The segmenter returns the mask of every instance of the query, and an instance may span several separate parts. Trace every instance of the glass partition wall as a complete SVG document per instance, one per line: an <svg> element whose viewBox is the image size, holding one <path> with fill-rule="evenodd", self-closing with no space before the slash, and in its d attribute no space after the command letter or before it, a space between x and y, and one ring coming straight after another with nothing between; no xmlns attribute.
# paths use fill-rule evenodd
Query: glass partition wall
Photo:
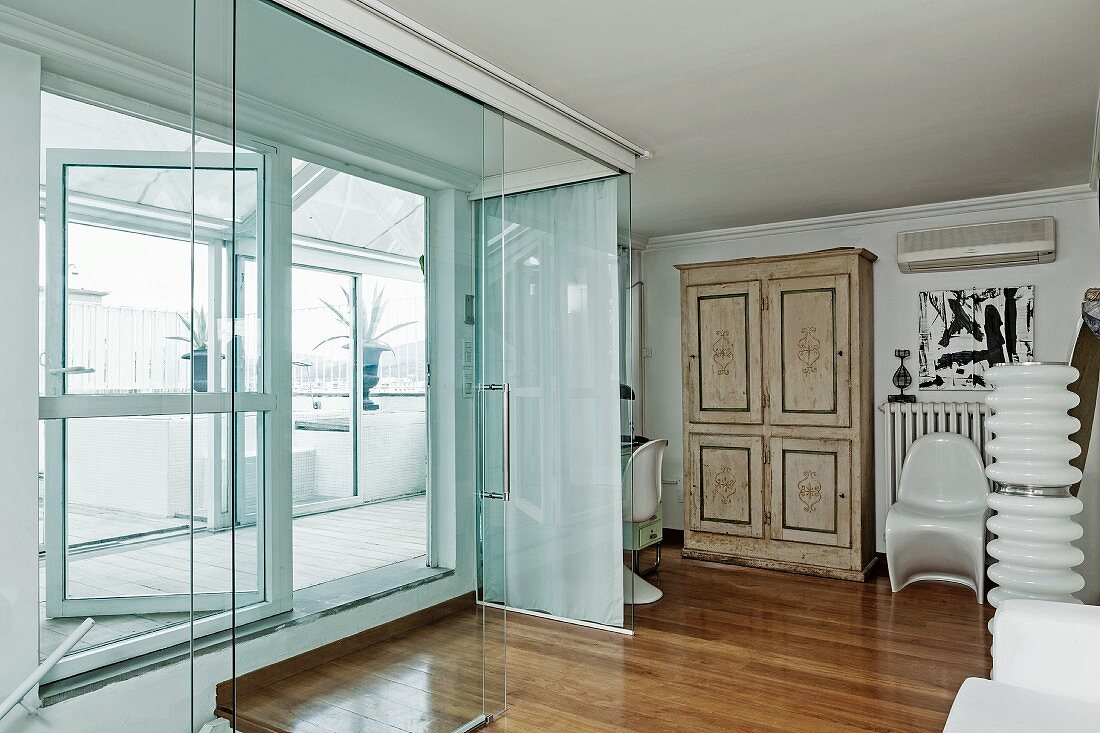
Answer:
<svg viewBox="0 0 1100 733"><path fill-rule="evenodd" d="M515 611L627 633L633 630L633 584L624 582L623 523L630 515L632 494L623 491L623 470L632 442L629 400L622 400L626 334L621 331L619 312L629 278L629 258L624 264L619 252L622 231L629 241L629 224L619 216L625 177L605 177L540 187L518 175L504 182L505 195L480 202L481 218L503 232L499 238L483 238L480 296L482 311L479 333L485 384L501 396L483 408L509 425L501 438L485 432L481 449L484 480L509 500L490 506L486 516L491 531L506 527L506 552L484 558L488 601ZM559 145L557 166L567 166L578 154ZM520 148L529 132L517 130Z"/></svg>
<svg viewBox="0 0 1100 733"><path fill-rule="evenodd" d="M292 624L276 633L245 639L249 625L237 625L237 666L219 698L219 711L241 728L285 730L327 718L330 725L457 730L480 724L503 707L504 626L476 604L478 501L472 452L477 429L474 336L465 300L474 294L474 213L470 198L486 178L504 171L487 171L486 145L502 139L502 115L265 1L237 0L234 56L235 139L261 146L268 170L268 236L279 273L270 274L287 297L269 299L266 320L276 325L268 360L274 363L278 421L272 428L283 464L265 484L266 502L273 505L270 552L286 598L274 611L291 614ZM309 666L272 685L268 673L250 674L276 660L264 657L280 635L296 650L311 653ZM326 644L361 638L372 628L380 643L342 642L338 651L326 651ZM324 630L306 646L303 623Z"/></svg>
<svg viewBox="0 0 1100 733"><path fill-rule="evenodd" d="M40 118L39 652L45 659L88 617L96 624L47 676L44 694L63 694L139 675L162 703L142 717L157 731L196 731L217 713L239 729L294 730L326 716L361 717L361 726L463 731L505 709L506 615L512 609L629 632L633 624L622 556L622 447L631 433L630 404L619 400L630 339L620 320L631 275L616 246L629 241L629 179L473 100L263 0L151 0L140 39L128 3L103 0L92 7L0 0L0 5L96 40L133 73L118 76L43 49Z"/></svg>
<svg viewBox="0 0 1100 733"><path fill-rule="evenodd" d="M162 705L139 714L153 730L196 730L198 700L212 694L215 681L234 676L227 640L242 625L259 622L287 609L272 555L273 509L265 492L274 455L270 424L277 402L270 360L272 324L264 321L270 300L269 163L262 146L236 144L232 91L234 19L230 3L149 3L151 27L193 30L155 38L153 47L133 48L135 20L125 7L107 1L74 8L69 3L13 3L4 6L5 38L20 39L18 18L51 24L51 35L23 45L41 67L41 90L32 105L38 119L39 217L39 657L77 641L46 676L41 696L66 695L125 676L139 676ZM66 42L93 37L104 57L66 56ZM196 84L199 57L193 38L204 37L202 85ZM104 58L121 64L122 73L102 74ZM95 620L87 634L70 638L87 618ZM194 660L207 654L201 674ZM59 724L75 731L81 722Z"/></svg>

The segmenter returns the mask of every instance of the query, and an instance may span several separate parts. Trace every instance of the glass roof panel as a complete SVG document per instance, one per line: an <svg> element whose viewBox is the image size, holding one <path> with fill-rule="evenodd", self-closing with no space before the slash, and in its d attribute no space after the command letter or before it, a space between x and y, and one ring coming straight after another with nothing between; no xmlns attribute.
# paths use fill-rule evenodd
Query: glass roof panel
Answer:
<svg viewBox="0 0 1100 733"><path fill-rule="evenodd" d="M321 172L315 179L326 181L312 194L308 186L301 188L301 200L294 201L293 234L337 243L415 258L423 254L425 245L425 197L369 180L318 166L311 166ZM307 166L295 161L294 169L298 175L307 172Z"/></svg>
<svg viewBox="0 0 1100 733"><path fill-rule="evenodd" d="M118 211L125 210L134 224L191 212L190 169L180 168L112 165L110 151L142 151L185 152L191 148L191 132L102 107L43 92L42 150L63 148L104 151L103 165L82 166L79 174L69 176L68 194L80 196L82 223L119 226ZM292 161L294 200L293 233L298 235L417 259L425 251L425 200L423 196L301 160ZM227 170L199 170L194 178L196 215L210 220L205 223L216 228L234 218L240 223L249 221L256 202L255 172L239 172L235 179L237 210L233 211ZM199 152L230 153L230 146L201 137L195 145Z"/></svg>
<svg viewBox="0 0 1100 733"><path fill-rule="evenodd" d="M191 150L192 133L109 109L44 92L42 96L42 180L45 180L46 151L52 149L102 150L104 165L72 168L66 182L69 194L81 194L81 219L85 224L108 223L118 227L117 211L124 209L130 213L134 222L153 221L158 217L191 214L191 168L113 166L111 152L122 154L133 151L179 153ZM240 170L235 177L237 208L234 212L228 169L199 169L195 176L195 211L198 216L228 223L234 215L238 222L248 219L256 204L256 173L251 170ZM196 142L197 152L229 154L233 148L217 141L201 137Z"/></svg>
<svg viewBox="0 0 1100 733"><path fill-rule="evenodd" d="M42 149L65 148L139 151L172 151L181 152L190 150L191 136L190 132L87 103L43 92L41 96L42 110ZM199 137L197 147L198 152L230 153L230 146L210 139ZM41 164L45 165L44 155Z"/></svg>
<svg viewBox="0 0 1100 733"><path fill-rule="evenodd" d="M152 221L166 216L181 221L189 220L191 207L191 172L189 168L106 166L79 165L69 167L66 179L66 190L71 202L73 194L83 194L77 200L88 223L95 223L94 207L102 210L105 217L124 209L135 217ZM229 190L230 170L198 169L195 174L195 212L198 217L213 221L201 222L209 225L224 224L225 232L230 233L229 223L234 216L239 223L248 218L256 203L257 179L255 170L238 170L234 175L238 210L233 209L232 195ZM239 237L248 233L238 228L236 232Z"/></svg>

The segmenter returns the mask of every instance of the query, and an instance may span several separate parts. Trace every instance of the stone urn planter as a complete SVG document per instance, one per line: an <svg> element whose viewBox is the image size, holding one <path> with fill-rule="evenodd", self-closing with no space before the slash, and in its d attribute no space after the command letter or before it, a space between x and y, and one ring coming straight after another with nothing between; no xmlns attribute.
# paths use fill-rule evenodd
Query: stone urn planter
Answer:
<svg viewBox="0 0 1100 733"><path fill-rule="evenodd" d="M191 361L192 380L192 387L194 392L200 392L204 393L208 391L208 354L206 346L185 354L181 356L182 359Z"/></svg>
<svg viewBox="0 0 1100 733"><path fill-rule="evenodd" d="M370 399L370 392L379 382L378 370L380 360L383 354L393 350L388 346L379 342L365 344L362 348L362 367L363 411L372 411L380 409L378 405Z"/></svg>

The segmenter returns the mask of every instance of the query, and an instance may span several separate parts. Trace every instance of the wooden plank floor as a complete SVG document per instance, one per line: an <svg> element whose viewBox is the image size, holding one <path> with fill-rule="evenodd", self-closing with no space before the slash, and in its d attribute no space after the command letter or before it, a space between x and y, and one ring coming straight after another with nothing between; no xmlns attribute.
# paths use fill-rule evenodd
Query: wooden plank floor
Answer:
<svg viewBox="0 0 1100 733"><path fill-rule="evenodd" d="M864 584L686 562L672 549L655 579L666 594L662 602L637 609L635 638L513 614L508 615L508 712L487 729L501 733L611 733L616 731L727 732L940 731L957 688L967 676L987 676L990 666L986 625L992 609L977 604L972 593L960 587L926 583L893 595L884 576ZM447 731L477 714L480 704L482 632L493 642L501 638L495 625L471 613L453 616L238 697L238 728L245 733L319 733Z"/></svg>
<svg viewBox="0 0 1100 733"><path fill-rule="evenodd" d="M426 551L426 497L417 496L293 518L293 588L298 590L361 572L369 571L423 555ZM232 535L226 531L212 532L200 531L195 534L193 569L188 535L157 539L97 551L74 554L69 561L69 591L82 597L103 597L178 593L187 594L193 575L196 591L226 591L231 587ZM189 622L189 613L151 613L96 616L96 627L76 646L77 651L170 626ZM236 530L238 589L256 587L256 529L252 527ZM46 619L44 600L40 604L40 657L45 658L83 621L83 617ZM46 562L40 561L40 599L46 598Z"/></svg>

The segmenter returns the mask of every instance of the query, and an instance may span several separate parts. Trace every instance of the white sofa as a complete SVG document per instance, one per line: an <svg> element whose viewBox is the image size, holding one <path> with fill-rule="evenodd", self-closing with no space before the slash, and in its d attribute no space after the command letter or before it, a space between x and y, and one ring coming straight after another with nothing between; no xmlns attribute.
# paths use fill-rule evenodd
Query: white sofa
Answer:
<svg viewBox="0 0 1100 733"><path fill-rule="evenodd" d="M1100 607L1030 600L1007 600L997 612L992 622L993 642L993 667L990 680L970 678L963 683L952 706L944 733L1071 733L1100 731Z"/></svg>

